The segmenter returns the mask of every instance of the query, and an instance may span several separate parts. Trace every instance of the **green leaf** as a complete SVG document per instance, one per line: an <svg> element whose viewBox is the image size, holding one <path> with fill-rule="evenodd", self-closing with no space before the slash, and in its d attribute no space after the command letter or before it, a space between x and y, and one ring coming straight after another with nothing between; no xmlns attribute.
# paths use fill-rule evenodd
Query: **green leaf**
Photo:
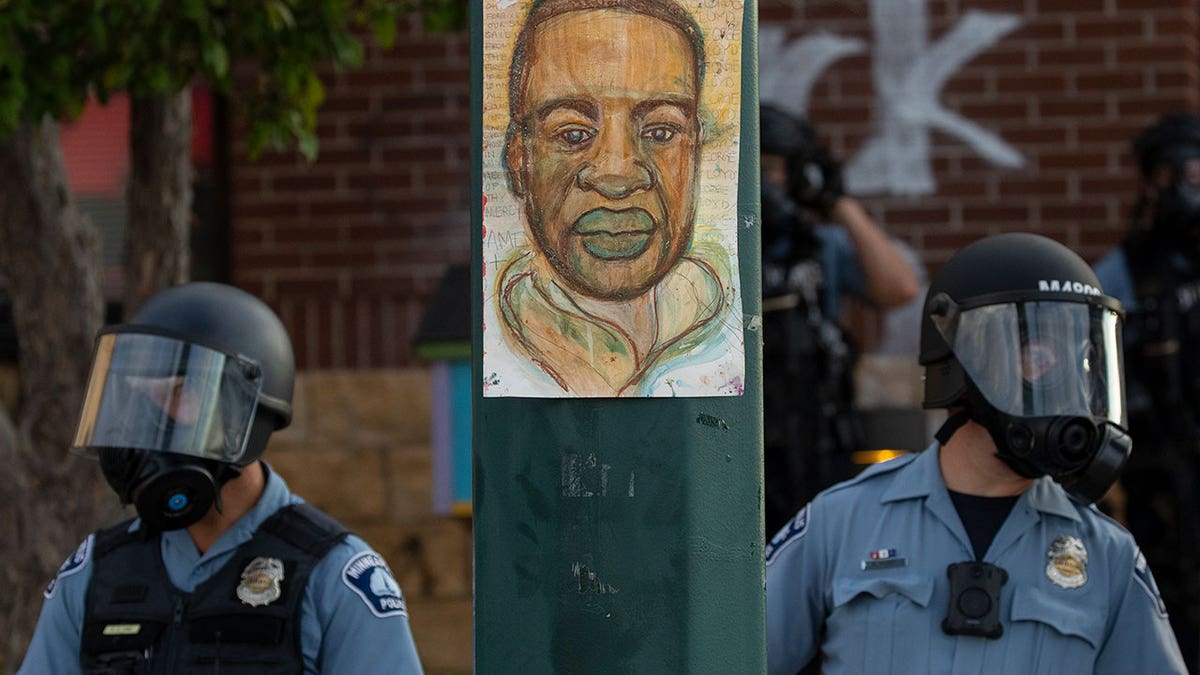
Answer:
<svg viewBox="0 0 1200 675"><path fill-rule="evenodd" d="M118 62L110 65L103 73L101 77L101 83L104 89L111 91L122 89L126 86L130 72L129 64L125 62Z"/></svg>
<svg viewBox="0 0 1200 675"><path fill-rule="evenodd" d="M308 131L304 131L297 134L298 148L302 155L310 162L314 161L318 155L319 143L315 134Z"/></svg>
<svg viewBox="0 0 1200 675"><path fill-rule="evenodd" d="M289 7L281 0L269 0L266 4L266 8L269 25L276 32L280 32L292 28L295 24L295 19Z"/></svg>
<svg viewBox="0 0 1200 675"><path fill-rule="evenodd" d="M203 44L203 61L210 75L215 79L223 79L227 76L229 69L229 57L228 52L223 44L217 41L208 41Z"/></svg>
<svg viewBox="0 0 1200 675"><path fill-rule="evenodd" d="M372 21L371 26L376 42L382 47L389 48L394 45L397 32L397 28L396 19L391 16L386 16Z"/></svg>

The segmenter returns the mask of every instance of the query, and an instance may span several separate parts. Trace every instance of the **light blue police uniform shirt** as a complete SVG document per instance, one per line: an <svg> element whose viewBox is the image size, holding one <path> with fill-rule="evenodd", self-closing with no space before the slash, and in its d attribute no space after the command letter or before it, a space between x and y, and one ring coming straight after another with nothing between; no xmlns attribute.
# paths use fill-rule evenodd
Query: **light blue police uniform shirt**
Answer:
<svg viewBox="0 0 1200 675"><path fill-rule="evenodd" d="M423 672L398 587L384 561L361 539L350 534L317 564L308 581L300 612L301 647L305 674L419 674ZM92 573L91 546L94 538L90 536L64 564L48 588L39 620L19 675L68 675L80 673L80 644L86 593ZM256 505L201 556L186 530L164 532L161 538L162 559L172 583L182 592L191 592L229 562L239 546L249 541L260 524L282 507L304 501L290 492L281 476L267 469L266 489ZM371 567L380 567L391 581L380 587L358 582Z"/></svg>
<svg viewBox="0 0 1200 675"><path fill-rule="evenodd" d="M1006 570L1009 576L1000 593L1001 638L946 635L940 626L949 604L948 565L975 559L971 544L940 475L937 443L922 453L893 460L821 493L772 539L767 548L766 584L768 671L774 675L793 675L820 651L826 675L849 673L1066 674L1187 673L1154 580L1130 533L1093 508L1073 502L1057 484L1044 476L1019 498L983 559ZM1086 552L1085 576L1065 576L1051 565L1050 547L1060 536L1077 538Z"/></svg>
<svg viewBox="0 0 1200 675"><path fill-rule="evenodd" d="M1134 284L1127 262L1124 247L1116 247L1101 257L1093 267L1104 293L1118 300L1128 312L1137 306Z"/></svg>
<svg viewBox="0 0 1200 675"><path fill-rule="evenodd" d="M841 299L843 295L861 298L865 295L865 277L861 262L848 232L842 227L831 224L822 224L814 228L814 234L821 244L819 258L825 285L824 295L821 299L824 315L835 321L839 321L841 314Z"/></svg>

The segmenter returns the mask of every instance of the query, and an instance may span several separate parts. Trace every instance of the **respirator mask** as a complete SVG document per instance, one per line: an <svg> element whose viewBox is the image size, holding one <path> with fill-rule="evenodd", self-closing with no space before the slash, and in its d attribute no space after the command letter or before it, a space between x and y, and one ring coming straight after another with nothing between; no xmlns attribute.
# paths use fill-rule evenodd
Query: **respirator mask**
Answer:
<svg viewBox="0 0 1200 675"><path fill-rule="evenodd" d="M125 326L118 330L102 332L97 341L92 368L72 451L99 460L104 477L124 504L132 504L149 531L182 529L200 520L213 506L220 510L220 488L239 473L258 405L263 378L259 364L245 356L229 354L156 329Z"/></svg>
<svg viewBox="0 0 1200 675"><path fill-rule="evenodd" d="M1131 452L1132 442L1126 430L1121 338L1121 309L1115 300L1077 283L1072 292L1041 292L1034 301L1028 293L998 293L977 297L961 305L943 293L930 299L930 321L951 350L968 384L965 397L968 417L987 429L998 449L998 456L1019 474L1028 478L1049 475L1073 495L1089 503L1098 500L1115 481Z"/></svg>
<svg viewBox="0 0 1200 675"><path fill-rule="evenodd" d="M1158 192L1154 204L1153 228L1165 238L1170 246L1192 258L1200 256L1200 146L1183 145L1171 148L1163 153L1158 170L1161 174L1154 177Z"/></svg>

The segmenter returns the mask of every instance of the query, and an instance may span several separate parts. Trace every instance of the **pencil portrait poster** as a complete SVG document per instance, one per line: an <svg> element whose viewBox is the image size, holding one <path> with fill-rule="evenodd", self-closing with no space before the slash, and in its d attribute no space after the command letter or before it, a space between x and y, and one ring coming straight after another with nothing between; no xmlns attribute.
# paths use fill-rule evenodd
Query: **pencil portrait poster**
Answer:
<svg viewBox="0 0 1200 675"><path fill-rule="evenodd" d="M737 197L741 91L741 36L744 5L740 0L485 0L483 32L483 395L489 397L698 397L742 395L745 369L737 243Z"/></svg>

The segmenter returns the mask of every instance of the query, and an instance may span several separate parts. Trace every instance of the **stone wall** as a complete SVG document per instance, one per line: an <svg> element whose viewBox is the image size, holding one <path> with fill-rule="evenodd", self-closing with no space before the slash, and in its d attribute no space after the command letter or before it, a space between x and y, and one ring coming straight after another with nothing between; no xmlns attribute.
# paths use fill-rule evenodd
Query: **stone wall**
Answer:
<svg viewBox="0 0 1200 675"><path fill-rule="evenodd" d="M298 374L293 425L274 437L265 457L295 492L344 523L387 558L407 598L413 634L428 674L471 673L473 653L472 610L472 537L470 521L433 514L430 432L430 383L426 368L304 371Z"/></svg>

